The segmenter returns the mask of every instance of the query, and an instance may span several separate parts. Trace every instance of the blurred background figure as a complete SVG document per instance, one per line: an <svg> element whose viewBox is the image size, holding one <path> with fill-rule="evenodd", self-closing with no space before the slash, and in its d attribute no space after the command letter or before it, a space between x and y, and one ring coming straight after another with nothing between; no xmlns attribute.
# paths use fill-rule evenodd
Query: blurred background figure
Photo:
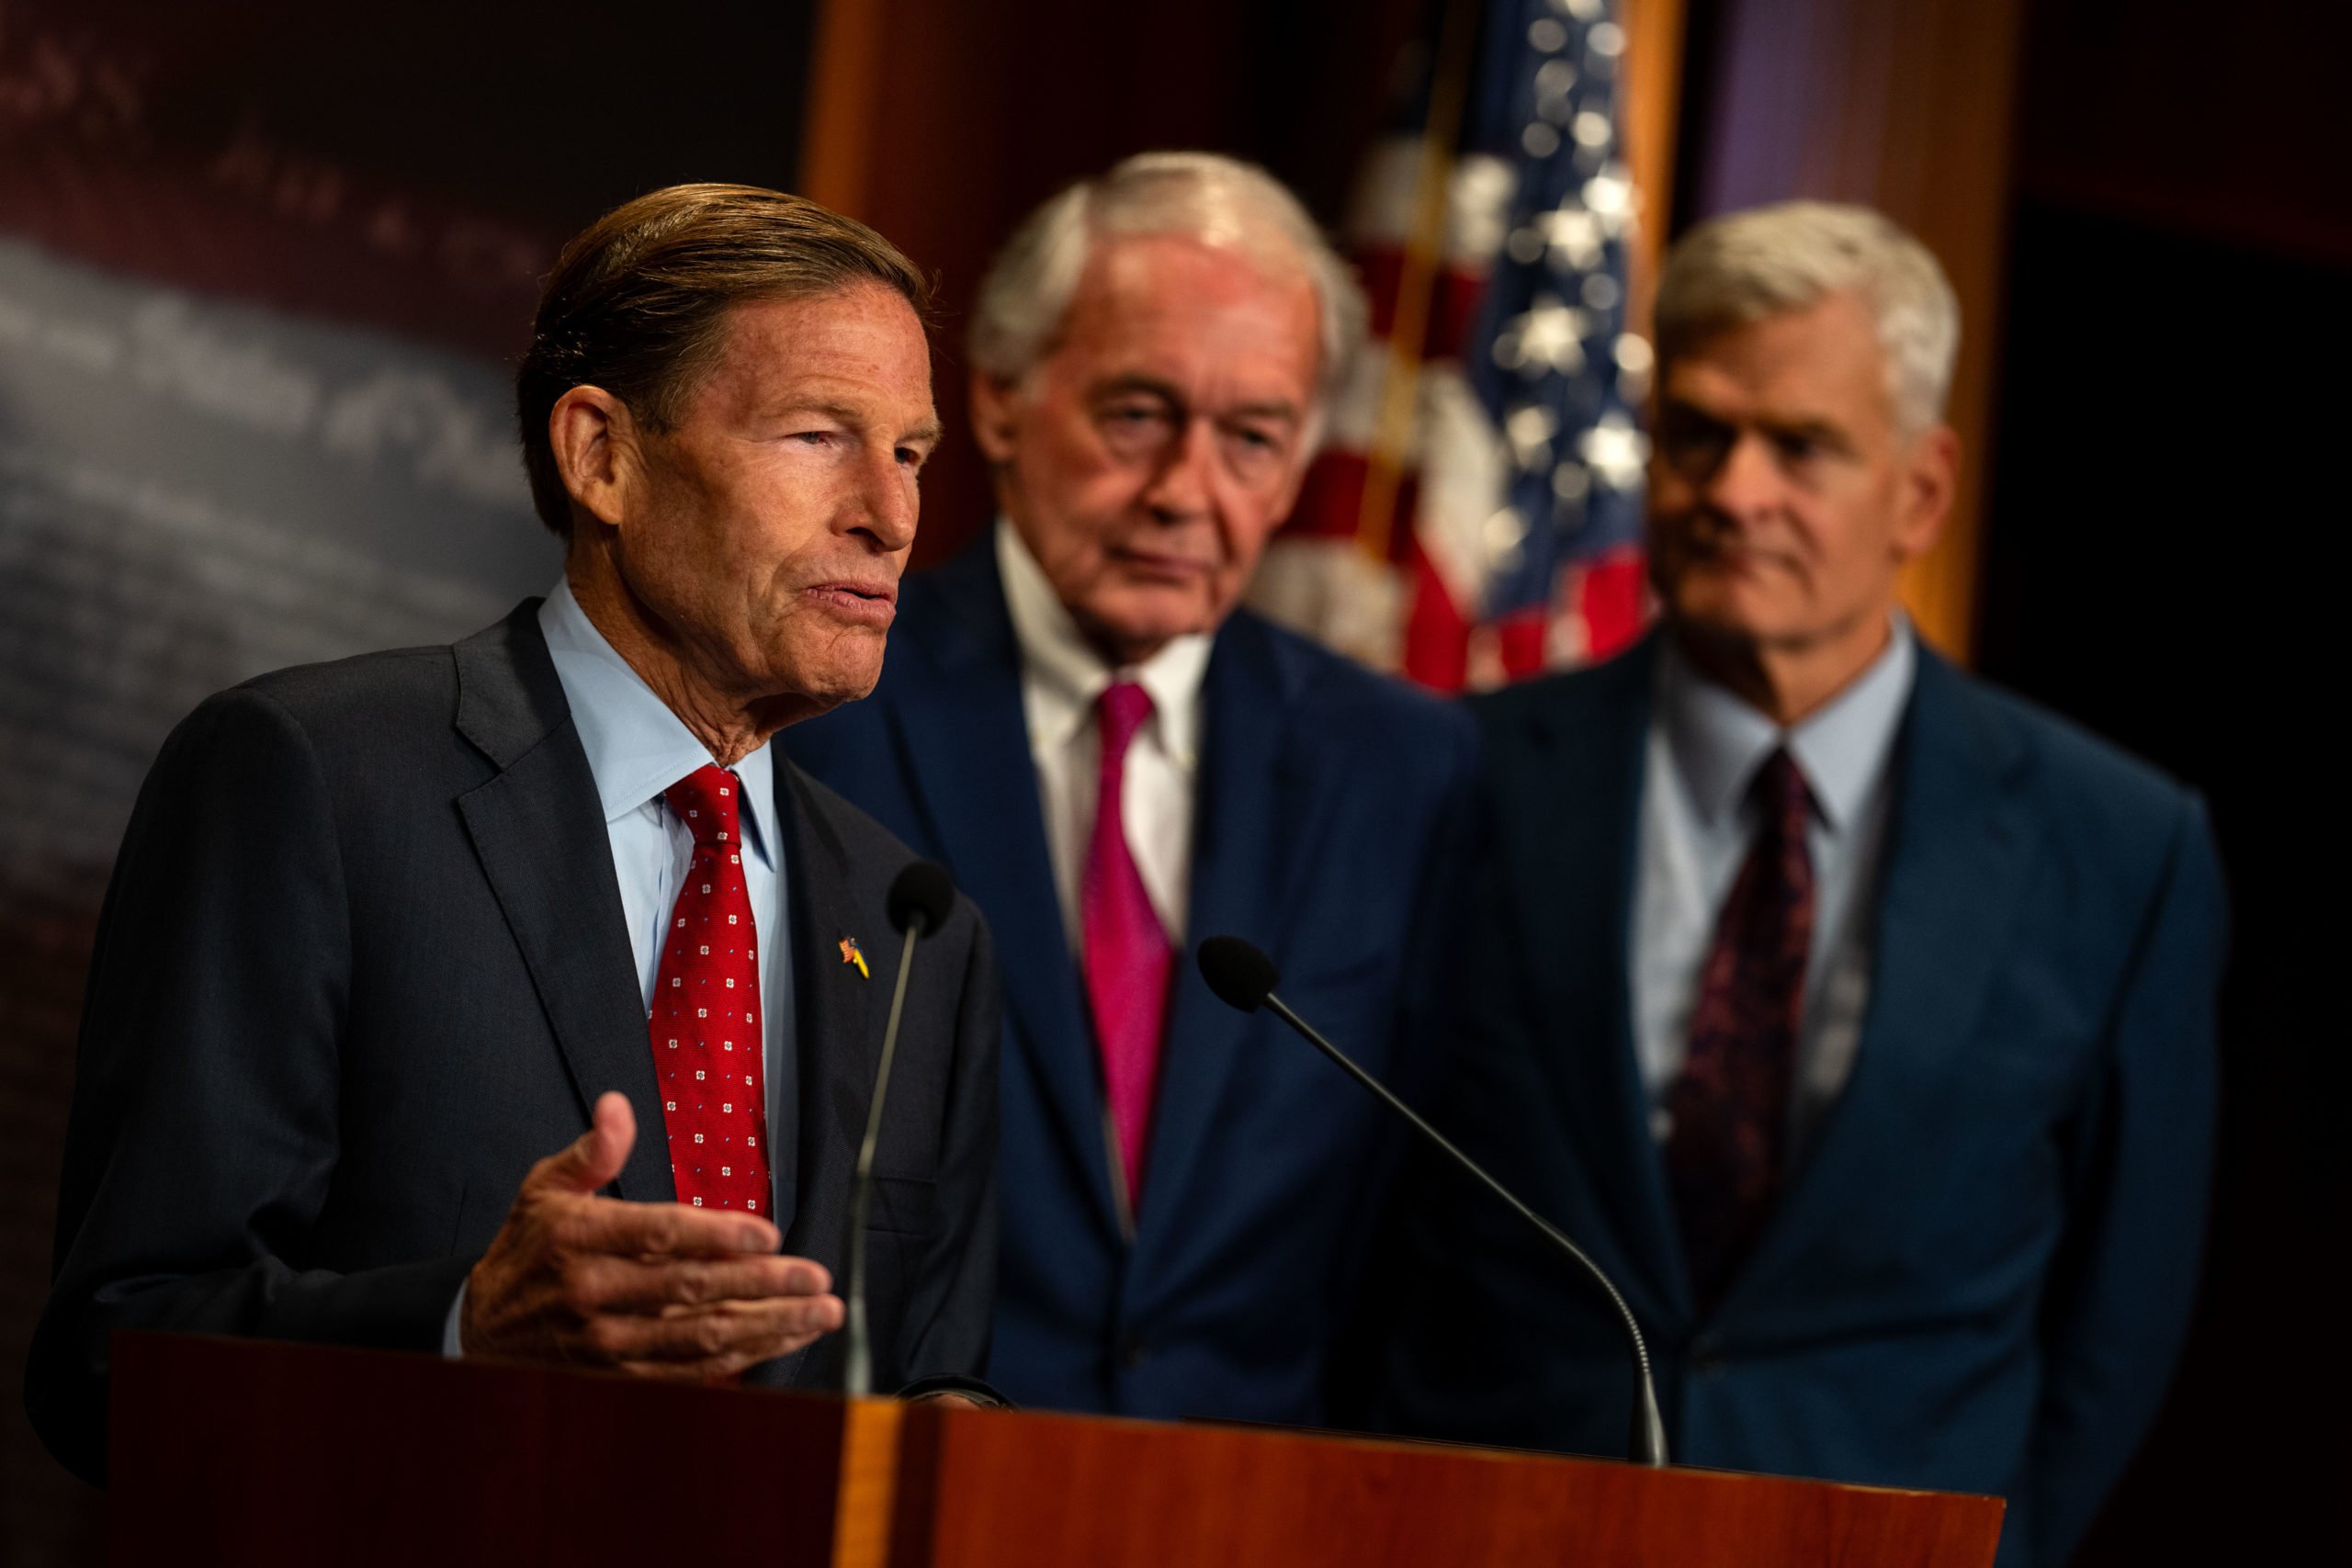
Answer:
<svg viewBox="0 0 2352 1568"><path fill-rule="evenodd" d="M951 563L907 585L877 693L795 734L794 759L949 866L995 929L1009 982L1002 1139L1004 1240L990 1379L1021 1403L1111 1414L1321 1422L1330 1348L1354 1300L1362 1253L1393 1161L1377 1111L1265 1016L1240 1015L1208 993L1188 955L1202 936L1238 933L1269 948L1301 993L1392 1077L1420 1079L1466 826L1473 750L1464 715L1235 607L1268 536L1290 508L1362 322L1354 284L1293 197L1257 168L1205 154L1153 153L1062 192L1023 223L986 277L970 335L975 437L990 462L1001 520Z"/></svg>
<svg viewBox="0 0 2352 1568"><path fill-rule="evenodd" d="M1630 643L1650 615L1636 539L1650 298L1658 246L1708 216L1797 196L1871 204L1921 238L1944 264L1967 320L1947 412L1962 441L1951 516L1902 589L1920 645L2043 703L2200 789L2211 801L2235 919L2222 1021L2216 1197L2195 1323L2172 1393L2077 1562L2309 1554L2340 1461L2341 1374L2250 1376L2250 1354L2323 1342L2332 1324L2319 1266L2341 1227L2343 1055L2325 1044L2328 957L2305 886L2327 773L2302 761L2310 719L2261 697L2329 664L2330 576L2302 560L2341 400L2290 394L2352 354L2340 301L2352 279L2352 165L2335 63L2352 51L2352 10L2309 0L1196 0L1181 8L1082 6L1061 0L710 0L647 27L642 6L574 0L560 30L532 9L418 0L390 17L272 0L7 0L0 41L0 1561L97 1562L103 1500L52 1464L22 1416L16 1378L48 1280L75 1025L96 910L134 792L172 720L206 693L278 664L462 634L552 578L556 551L532 521L505 398L524 321L560 239L620 201L676 180L731 180L797 191L886 231L938 280L941 416L951 434L971 428L959 344L986 265L1021 218L1062 186L1149 147L1213 147L1269 168L1337 235L1373 303L1371 338L1250 602L1445 691L1579 663ZM952 558L995 518L987 458L955 434L928 467L916 569Z"/></svg>
<svg viewBox="0 0 2352 1568"><path fill-rule="evenodd" d="M2170 1375L2193 1300L2214 1116L2214 1011L2226 919L2204 803L2157 773L1963 674L1919 643L1895 602L1899 570L1930 547L1952 497L1957 439L1940 419L1961 323L1948 282L1924 247L1867 209L1796 202L1713 220L1670 253L1657 301L1659 377L1648 543L1661 625L1622 659L1481 699L1491 828L1475 881L1457 1049L1441 1112L1457 1137L1597 1253L1648 1328L1672 1448L1682 1463L2005 1495L2004 1563L2064 1562L2144 1431ZM1607 1314L1563 1291L1557 1255L1468 1183L1431 1181L1397 1276L1426 1295L1397 1339L1392 1419L1404 1430L1473 1441L1619 1453L1632 1386Z"/></svg>

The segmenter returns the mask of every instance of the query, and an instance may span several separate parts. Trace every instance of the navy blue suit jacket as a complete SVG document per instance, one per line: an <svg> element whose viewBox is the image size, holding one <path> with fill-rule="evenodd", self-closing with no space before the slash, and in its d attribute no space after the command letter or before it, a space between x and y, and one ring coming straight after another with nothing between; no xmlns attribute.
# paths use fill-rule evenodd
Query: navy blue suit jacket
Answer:
<svg viewBox="0 0 2352 1568"><path fill-rule="evenodd" d="M1472 879L1471 945L1442 1118L1476 1157L1573 1235L1617 1279L1651 1338L1674 1457L1688 1464L2006 1495L2003 1564L2059 1564L2086 1528L2157 1407L2189 1314L2202 1231L2213 1116L2214 1000L2223 943L2224 903L2204 812L2197 796L2075 730L1967 677L1924 650L1895 754L1895 792L1877 895L1871 991L1853 1077L1750 1259L1712 1316L1696 1311L1634 1053L1627 959L1655 643L1607 666L1502 693L1477 704L1489 773L1490 836ZM1553 1254L1483 1193L1436 1181L1405 1229L1416 1264L1439 1280L1394 1343L1385 1421L1431 1436L1623 1455L1632 1382L1618 1330Z"/></svg>
<svg viewBox="0 0 2352 1568"><path fill-rule="evenodd" d="M1187 951L1173 988L1135 1238L1125 1239L1110 1184L1096 1050L1055 887L1022 704L1019 653L987 537L943 569L907 583L877 692L783 737L795 760L948 868L991 920L1002 953L1008 997L1001 1083L1003 1226L991 1382L1022 1403L1083 1411L1311 1423L1322 1418L1326 1372L1394 1150L1368 1100L1269 1016L1238 1014L1207 991ZM1229 932L1260 943L1283 968L1284 997L1377 1071L1414 1079L1467 839L1464 812L1475 785L1475 729L1466 716L1241 612L1218 631L1206 675L1187 940Z"/></svg>

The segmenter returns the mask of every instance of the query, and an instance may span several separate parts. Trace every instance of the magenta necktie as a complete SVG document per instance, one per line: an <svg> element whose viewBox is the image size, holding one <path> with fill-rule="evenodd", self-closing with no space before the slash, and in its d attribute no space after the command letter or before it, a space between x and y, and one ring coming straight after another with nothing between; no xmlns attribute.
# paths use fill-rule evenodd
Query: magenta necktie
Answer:
<svg viewBox="0 0 2352 1568"><path fill-rule="evenodd" d="M649 1023L677 1200L684 1204L763 1212L770 1206L765 1138L756 932L741 858L737 779L714 765L705 765L666 791L665 798L694 836L694 853L666 929Z"/></svg>
<svg viewBox="0 0 2352 1568"><path fill-rule="evenodd" d="M1125 759L1131 740L1152 709L1150 698L1138 684L1120 681L1104 689L1096 705L1100 749L1096 812L1080 887L1084 978L1102 1061L1105 1093L1131 1209L1139 1206L1140 1179L1152 1109L1167 998L1174 954L1170 939L1159 922L1126 840L1122 810Z"/></svg>
<svg viewBox="0 0 2352 1568"><path fill-rule="evenodd" d="M1693 1282L1702 1311L1717 1303L1769 1221L1784 1176L1785 1134L1814 921L1815 886L1807 837L1812 800L1802 773L1785 750L1776 750L1759 769L1749 794L1761 819L1754 841L1720 915L1690 1021L1685 1063L1664 1101L1671 1121L1664 1154Z"/></svg>

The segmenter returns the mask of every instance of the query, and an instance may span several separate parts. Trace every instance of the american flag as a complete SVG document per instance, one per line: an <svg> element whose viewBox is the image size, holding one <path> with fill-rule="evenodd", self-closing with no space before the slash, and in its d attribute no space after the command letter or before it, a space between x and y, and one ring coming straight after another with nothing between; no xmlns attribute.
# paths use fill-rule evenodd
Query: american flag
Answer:
<svg viewBox="0 0 2352 1568"><path fill-rule="evenodd" d="M1648 344L1627 330L1628 258L1638 204L1618 141L1625 33L1607 0L1456 0L1405 128L1372 150L1344 230L1372 302L1374 341L1333 411L1329 443L1250 590L1253 604L1349 652L1444 691L1481 686L1609 656L1638 636L1644 614L1639 516L1646 444L1635 416L1652 363Z"/></svg>

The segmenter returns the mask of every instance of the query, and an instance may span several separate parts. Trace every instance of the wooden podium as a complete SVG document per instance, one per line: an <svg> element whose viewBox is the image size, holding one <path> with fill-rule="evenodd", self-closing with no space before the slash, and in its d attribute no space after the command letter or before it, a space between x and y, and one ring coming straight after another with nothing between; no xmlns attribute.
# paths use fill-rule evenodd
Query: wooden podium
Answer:
<svg viewBox="0 0 2352 1568"><path fill-rule="evenodd" d="M608 1375L277 1343L125 1334L115 1351L109 1506L113 1560L119 1565L481 1564L487 1568L1298 1568L1302 1565L1830 1568L1987 1568L2004 1509L2000 1500L1234 1427L1155 1424L650 1382Z"/></svg>

